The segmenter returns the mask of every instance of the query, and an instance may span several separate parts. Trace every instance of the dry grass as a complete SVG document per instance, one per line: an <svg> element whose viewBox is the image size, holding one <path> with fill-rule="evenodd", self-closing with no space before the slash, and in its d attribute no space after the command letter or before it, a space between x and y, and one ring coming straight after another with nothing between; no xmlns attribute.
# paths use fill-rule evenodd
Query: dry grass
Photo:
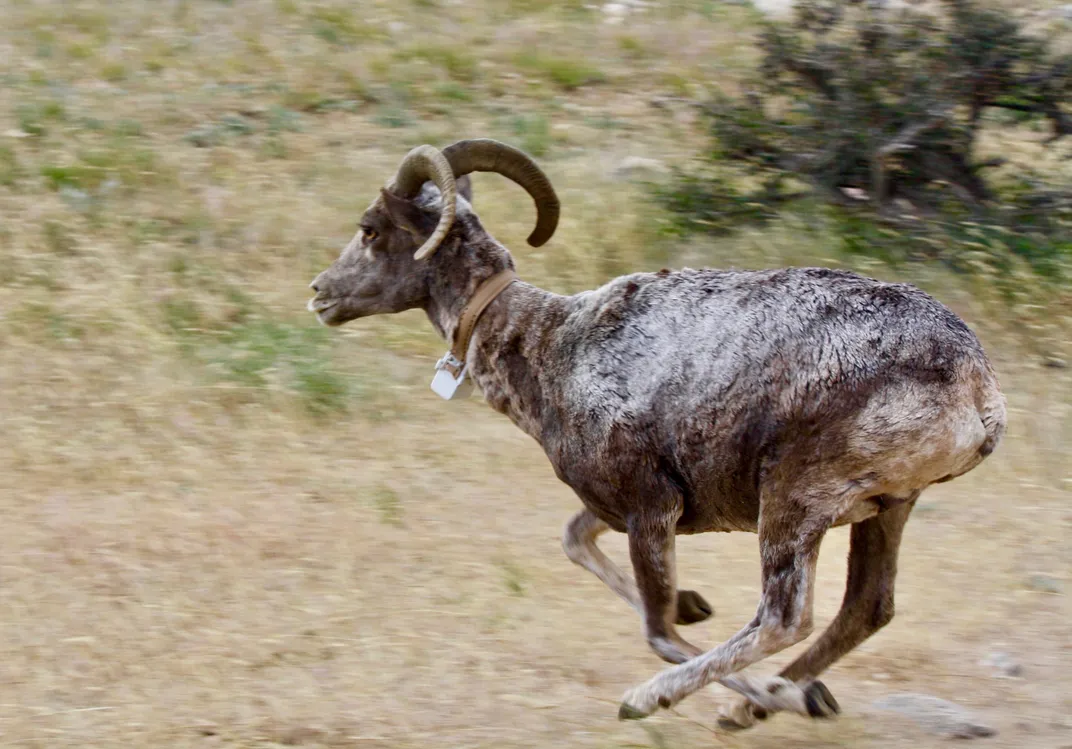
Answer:
<svg viewBox="0 0 1072 749"><path fill-rule="evenodd" d="M907 538L896 623L830 672L829 683L847 711L837 723L815 725L784 716L746 736L715 736L708 730L725 695L713 688L644 725L617 723L615 701L624 690L662 666L644 647L635 615L561 555L557 534L578 503L554 477L538 447L479 402L445 405L426 392L430 365L442 347L418 313L323 332L304 313L305 285L350 234L358 213L410 145L492 134L540 151L566 207L557 238L539 251L524 245L532 213L522 192L491 177L477 179L477 204L487 225L517 253L523 275L556 291L578 291L627 270L686 264L850 263L825 251L823 231L786 224L721 242L668 246L640 187L617 184L609 172L627 154L683 162L702 144L687 116L649 107L649 93L698 93L694 82L716 78L728 87L750 63L751 10L702 2L675 2L612 26L578 2L513 0L328 3L189 0L175 2L0 0L0 512L0 746L200 747L335 746L403 747L582 746L905 747L919 745L916 728L867 711L872 697L893 690L929 691L981 709L1003 732L991 746L1058 747L1071 741L1069 680L1069 370L1043 369L987 292L924 267L905 271L969 318L990 345L1013 406L1011 434L1004 448L974 474L928 493ZM691 635L706 644L726 637L752 614L759 582L754 537L734 535L681 540L682 578L712 600L719 614ZM821 563L820 622L829 618L839 602L846 533L833 533ZM1024 680L994 681L976 661L997 646L1014 653L1026 666ZM1051 322L1069 311L1054 309L1028 319Z"/></svg>

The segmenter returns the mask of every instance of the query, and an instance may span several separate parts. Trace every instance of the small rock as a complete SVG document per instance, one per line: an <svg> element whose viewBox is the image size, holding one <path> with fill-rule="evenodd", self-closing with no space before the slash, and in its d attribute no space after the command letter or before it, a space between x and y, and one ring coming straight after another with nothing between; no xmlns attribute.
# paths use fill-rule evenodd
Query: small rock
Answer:
<svg viewBox="0 0 1072 749"><path fill-rule="evenodd" d="M219 729L216 724L208 721L198 721L195 731L201 736L206 737L211 737L219 735Z"/></svg>
<svg viewBox="0 0 1072 749"><path fill-rule="evenodd" d="M1027 587L1031 590L1038 592L1053 594L1060 594L1062 591L1062 587L1059 581L1049 575L1041 574L1031 575L1027 582Z"/></svg>
<svg viewBox="0 0 1072 749"><path fill-rule="evenodd" d="M663 162L656 159L634 156L630 156L621 161L614 171L615 178L627 178L635 175L639 173L658 174L665 174L669 172L669 168Z"/></svg>
<svg viewBox="0 0 1072 749"><path fill-rule="evenodd" d="M1056 15L1061 18L1068 21L1072 21L1072 4L1065 4L1056 9Z"/></svg>
<svg viewBox="0 0 1072 749"><path fill-rule="evenodd" d="M1021 676L1023 671L1022 667L1010 654L999 651L995 651L979 662L981 666L990 670L994 678L1016 678Z"/></svg>
<svg viewBox="0 0 1072 749"><path fill-rule="evenodd" d="M81 189L68 186L65 186L60 189L59 193L62 200L75 211L86 213L92 208L94 203L93 196Z"/></svg>
<svg viewBox="0 0 1072 749"><path fill-rule="evenodd" d="M1042 363L1044 367L1054 369L1064 369L1068 368L1068 363L1063 359L1053 356L1047 356L1043 358Z"/></svg>
<svg viewBox="0 0 1072 749"><path fill-rule="evenodd" d="M965 739L994 736L997 732L993 728L982 723L968 710L954 703L929 695L909 693L903 693L888 696L873 703L875 707L881 710L896 712L911 719L925 731L933 735Z"/></svg>
<svg viewBox="0 0 1072 749"><path fill-rule="evenodd" d="M870 200L869 194L863 189L852 187L844 186L839 189L847 196L852 199L865 202Z"/></svg>
<svg viewBox="0 0 1072 749"><path fill-rule="evenodd" d="M769 16L776 17L784 17L791 14L793 6L792 0L753 0L753 6L759 11Z"/></svg>

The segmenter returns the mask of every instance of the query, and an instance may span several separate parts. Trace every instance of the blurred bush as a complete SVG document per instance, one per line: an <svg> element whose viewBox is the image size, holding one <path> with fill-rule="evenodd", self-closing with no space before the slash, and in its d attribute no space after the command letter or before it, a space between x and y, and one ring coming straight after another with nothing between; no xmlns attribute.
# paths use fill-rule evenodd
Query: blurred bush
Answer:
<svg viewBox="0 0 1072 749"><path fill-rule="evenodd" d="M763 57L757 73L738 97L721 96L700 105L714 141L704 165L657 192L675 216L673 231L727 232L742 224L767 221L789 207L807 207L829 216L846 252L868 254L892 262L921 258L936 259L958 270L1008 274L1017 264L1026 264L1044 279L1068 279L1072 265L1072 192L1067 185L1050 183L1026 165L979 156L982 133L1023 126L1046 127L1050 145L1072 132L1072 120L1065 109L1072 94L1072 55L1058 54L1052 40L1028 34L1006 10L991 10L965 0L907 6L847 0L800 0L790 21L768 21L760 38Z"/></svg>

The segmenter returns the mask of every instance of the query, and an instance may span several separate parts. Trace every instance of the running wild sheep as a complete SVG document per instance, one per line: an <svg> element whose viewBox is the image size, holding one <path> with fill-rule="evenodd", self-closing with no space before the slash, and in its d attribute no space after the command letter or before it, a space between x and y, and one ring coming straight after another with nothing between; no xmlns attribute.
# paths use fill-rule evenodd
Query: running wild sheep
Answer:
<svg viewBox="0 0 1072 749"><path fill-rule="evenodd" d="M542 445L558 477L575 491L584 506L566 525L562 546L570 560L590 571L640 613L649 647L672 666L625 693L618 716L640 719L716 681L744 696L722 716L726 727L744 727L780 709L820 718L838 713L837 702L816 677L893 618L897 552L905 523L923 489L972 470L996 448L1005 430L1005 401L992 367L973 332L945 306L913 286L880 282L845 272L814 267L758 271L681 270L631 274L571 297L551 293L516 279L511 253L485 230L473 211L469 173L496 172L524 187L536 204L537 224L528 241L536 247L552 238L560 207L551 183L527 155L492 140L467 140L443 150L424 145L413 150L361 218L360 229L332 266L315 278L309 307L325 325L336 326L361 317L420 308L454 350L437 365L449 398L467 377L479 387L488 403ZM713 610L697 592L676 589L675 535L746 530L758 534L763 587L755 617L727 641L705 652L683 638L677 628L709 617ZM812 631L813 586L820 543L829 528L851 524L847 585L841 610L819 638L776 677L742 674L741 670L806 638ZM627 534L633 577L618 568L595 544L610 529Z"/></svg>

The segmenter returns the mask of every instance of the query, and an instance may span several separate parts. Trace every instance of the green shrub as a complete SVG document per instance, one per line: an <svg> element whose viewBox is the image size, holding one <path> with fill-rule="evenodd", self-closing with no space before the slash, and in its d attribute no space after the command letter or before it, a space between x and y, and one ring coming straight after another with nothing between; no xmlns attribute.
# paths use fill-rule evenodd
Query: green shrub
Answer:
<svg viewBox="0 0 1072 749"><path fill-rule="evenodd" d="M989 114L1002 111L1048 124L1054 141L1072 133L1072 120L1065 110L1072 96L1072 55L1058 55L1044 39L1028 36L1008 12L981 7L967 0L944 0L939 16L913 7L898 9L839 0L799 0L791 22L768 22L760 40L763 61L743 97L718 96L702 106L712 137L710 164L657 193L662 202L677 214L674 228L725 232L739 224L768 220L803 196L828 202L846 252L871 254L886 259L935 258L964 271L998 267L1015 255L1044 275L1059 276L1068 266L1072 194L1067 185L1042 185L1026 165L1017 165L1015 183L987 179L987 168L1005 163L977 157L979 134L986 128L1003 127Z"/></svg>

